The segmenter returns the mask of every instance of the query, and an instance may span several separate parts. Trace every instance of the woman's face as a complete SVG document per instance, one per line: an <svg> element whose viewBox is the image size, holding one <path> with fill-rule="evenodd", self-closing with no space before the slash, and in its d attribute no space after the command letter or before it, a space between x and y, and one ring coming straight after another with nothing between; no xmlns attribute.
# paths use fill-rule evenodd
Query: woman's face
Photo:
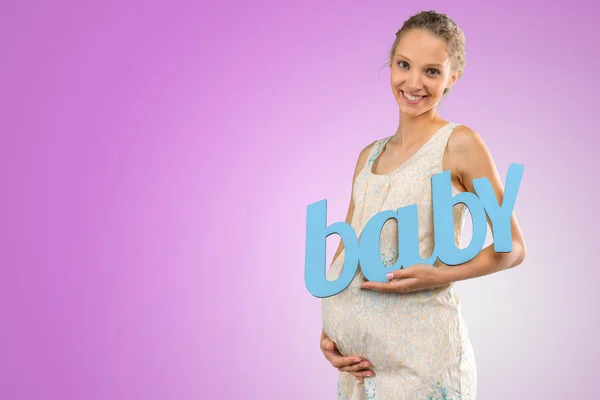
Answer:
<svg viewBox="0 0 600 400"><path fill-rule="evenodd" d="M397 45L391 65L390 80L392 90L402 113L415 116L422 114L434 108L442 97L444 89L451 86L456 81L458 74L451 71L451 59L445 41L423 30L410 30L403 33Z"/></svg>

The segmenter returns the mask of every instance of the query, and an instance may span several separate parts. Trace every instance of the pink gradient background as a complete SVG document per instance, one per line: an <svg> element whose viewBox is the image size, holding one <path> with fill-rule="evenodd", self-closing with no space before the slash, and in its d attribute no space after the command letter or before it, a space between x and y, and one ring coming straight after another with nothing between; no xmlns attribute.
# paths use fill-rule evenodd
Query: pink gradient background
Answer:
<svg viewBox="0 0 600 400"><path fill-rule="evenodd" d="M327 198L329 224L345 219L355 159L365 144L394 133L399 118L384 64L396 31L411 14L430 9L450 14L467 35L467 69L440 110L447 119L470 126L481 134L493 155L503 180L510 162L526 165L516 209L530 252L519 268L456 284L478 362L479 399L580 399L597 397L599 311L597 290L600 273L596 256L598 144L596 114L599 90L597 5L590 1L543 3L512 1L489 3L472 1L372 2L168 2L148 1L46 2L4 2L1 12L1 105L3 208L0 350L0 399L45 399L233 399L334 400L337 373L319 351L320 304L304 287L304 250L306 205ZM330 236L327 249L331 255L339 239Z"/></svg>

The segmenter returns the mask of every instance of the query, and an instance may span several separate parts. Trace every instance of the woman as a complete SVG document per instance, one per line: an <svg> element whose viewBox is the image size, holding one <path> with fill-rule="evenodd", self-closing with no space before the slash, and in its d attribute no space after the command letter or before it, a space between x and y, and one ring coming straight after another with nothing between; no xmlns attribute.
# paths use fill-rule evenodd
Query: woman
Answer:
<svg viewBox="0 0 600 400"><path fill-rule="evenodd" d="M322 321L321 348L325 356L340 372L338 383L338 399L416 400L439 399L476 399L477 375L473 350L461 312L460 300L453 291L453 282L486 275L522 264L526 253L525 242L514 213L511 220L513 249L510 253L495 253L492 244L463 265L449 267L438 260L432 266L421 264L394 271L388 282L368 282L359 267L350 286L337 295L322 299ZM455 85L465 66L465 38L457 25L445 15L430 11L411 16L397 33L389 58L391 88L400 111L400 123L394 135L374 141L361 151L355 168L351 200L346 220L359 235L371 217L383 210L394 210L414 203L418 206L420 251L423 258L428 258L434 249L432 209L431 176L450 170L454 194L465 191L474 192L472 179L484 177L490 180L500 205L504 189L493 161L480 136L469 127L445 121L437 112L438 101ZM380 240L381 258L385 266L393 266L397 258L397 221L391 218L383 226ZM454 206L455 244L459 248L465 218L468 210L462 203ZM333 281L340 275L344 261L344 248L341 242L327 275Z"/></svg>

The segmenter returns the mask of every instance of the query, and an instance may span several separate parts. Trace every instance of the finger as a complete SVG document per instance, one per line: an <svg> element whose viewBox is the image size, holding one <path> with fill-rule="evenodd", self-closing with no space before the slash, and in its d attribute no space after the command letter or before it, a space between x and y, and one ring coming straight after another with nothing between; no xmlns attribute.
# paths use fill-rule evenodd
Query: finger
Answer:
<svg viewBox="0 0 600 400"><path fill-rule="evenodd" d="M356 363L338 368L338 370L345 372L357 372L368 368L372 365L367 361L362 361L357 363Z"/></svg>
<svg viewBox="0 0 600 400"><path fill-rule="evenodd" d="M335 347L335 343L329 339L327 338L325 338L321 343L321 349L324 351L334 352L336 350Z"/></svg>
<svg viewBox="0 0 600 400"><path fill-rule="evenodd" d="M327 352L326 357L333 366L339 369L348 367L359 363L364 360L357 356L346 357L342 356L338 351L335 352Z"/></svg>
<svg viewBox="0 0 600 400"><path fill-rule="evenodd" d="M406 268L403 269L395 270L387 274L387 276L389 280L396 279L403 279L408 278L416 276L415 275L414 269ZM390 278L390 274L392 274L391 276Z"/></svg>
<svg viewBox="0 0 600 400"><path fill-rule="evenodd" d="M323 340L328 342L323 346L325 348L324 352L325 356L331 364L335 367L339 369L354 365L356 365L362 361L363 361L361 357L357 356L350 356L346 357L342 356L340 352L336 349L335 344L333 341L327 339Z"/></svg>
<svg viewBox="0 0 600 400"><path fill-rule="evenodd" d="M381 292L398 292L403 293L411 291L417 279L410 278L406 278L408 279L394 280L387 282L366 282L361 285L361 288L365 289L374 290Z"/></svg>
<svg viewBox="0 0 600 400"><path fill-rule="evenodd" d="M358 377L364 378L367 377L371 377L375 376L375 373L373 371L369 370L363 370L365 371L360 371L352 374Z"/></svg>
<svg viewBox="0 0 600 400"><path fill-rule="evenodd" d="M336 347L335 343L331 341L328 341L322 346L322 350L327 359L331 361L333 359L341 359L345 358L341 354Z"/></svg>
<svg viewBox="0 0 600 400"><path fill-rule="evenodd" d="M359 357L349 357L337 356L333 355L329 360L332 365L341 371L345 368L349 368L356 365L360 364L363 360ZM353 371L360 369L361 368L354 368ZM348 370L344 372L349 372L352 370Z"/></svg>
<svg viewBox="0 0 600 400"><path fill-rule="evenodd" d="M369 370L364 370L350 373L358 379L360 378L363 379L366 377L371 377L375 376L375 373L373 371Z"/></svg>
<svg viewBox="0 0 600 400"><path fill-rule="evenodd" d="M355 363L361 362L362 358L359 356L348 356L346 357L341 355L341 354L337 349L335 343L329 339L324 339L325 344L323 347L323 349L331 353L334 353L334 355L343 360L344 365L349 365Z"/></svg>

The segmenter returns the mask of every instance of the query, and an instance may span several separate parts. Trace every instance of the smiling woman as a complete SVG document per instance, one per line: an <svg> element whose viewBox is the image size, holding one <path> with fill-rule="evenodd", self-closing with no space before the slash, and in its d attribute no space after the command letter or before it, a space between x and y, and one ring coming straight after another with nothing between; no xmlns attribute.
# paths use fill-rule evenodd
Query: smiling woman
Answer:
<svg viewBox="0 0 600 400"><path fill-rule="evenodd" d="M476 400L477 374L474 353L462 315L460 301L454 290L454 282L489 274L519 265L525 259L525 242L514 213L509 218L513 251L497 254L491 244L466 263L450 267L437 259L432 265L418 264L396 273L390 282L368 282L359 265L349 286L339 293L321 300L322 321L321 348L327 360L339 370L338 399L351 400L420 400L425 399ZM389 57L390 85L399 109L399 126L394 134L374 141L361 151L355 168L351 199L346 220L359 237L373 216L386 210L394 210L415 204L417 208L418 250L423 258L429 258L434 252L432 177L449 171L451 193L474 192L474 180L486 177L499 204L503 204L504 190L492 158L480 136L467 126L447 121L437 113L437 104L458 80L465 65L465 38L458 26L446 15L430 11L411 16L397 33ZM399 258L397 220L391 218L381 228L379 257L386 267L393 267ZM464 203L453 207L451 230L456 248L460 246L467 209ZM332 282L342 274L346 253L342 241L326 276Z"/></svg>
<svg viewBox="0 0 600 400"><path fill-rule="evenodd" d="M444 94L449 92L451 88L459 77L464 65L464 41L458 31L454 31L457 35L452 35L452 29L440 33L441 29L434 29L434 35L414 24L414 22L402 28L397 34L397 40L394 47L395 51L391 54L392 62L390 73L390 82L399 103L400 107L417 105L434 107ZM414 113L413 108L406 108L405 112ZM437 37L436 32L442 36Z"/></svg>

